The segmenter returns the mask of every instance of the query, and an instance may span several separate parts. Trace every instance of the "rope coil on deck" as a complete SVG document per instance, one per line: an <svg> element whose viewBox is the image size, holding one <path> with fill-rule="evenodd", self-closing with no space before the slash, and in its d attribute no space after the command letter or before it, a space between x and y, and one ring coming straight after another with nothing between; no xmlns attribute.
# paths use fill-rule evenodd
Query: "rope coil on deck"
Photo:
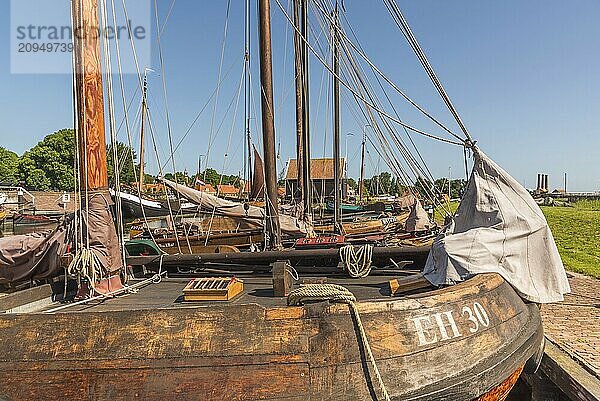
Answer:
<svg viewBox="0 0 600 401"><path fill-rule="evenodd" d="M362 343L363 349L368 357L378 384L385 401L391 401L378 368L368 340L356 303L356 297L346 288L342 286L334 284L306 284L290 292L287 299L288 306L297 306L312 302L327 301L334 303L344 303L348 305L351 313L354 318L361 340L359 347Z"/></svg>
<svg viewBox="0 0 600 401"><path fill-rule="evenodd" d="M90 287L95 290L95 284L104 277L104 274L101 261L94 251L88 248L80 248L68 266L67 271L69 275L86 279Z"/></svg>
<svg viewBox="0 0 600 401"><path fill-rule="evenodd" d="M340 258L350 276L354 278L363 278L368 276L372 269L372 265L373 245L367 244L358 248L358 250L352 245L347 245L341 248L340 249Z"/></svg>

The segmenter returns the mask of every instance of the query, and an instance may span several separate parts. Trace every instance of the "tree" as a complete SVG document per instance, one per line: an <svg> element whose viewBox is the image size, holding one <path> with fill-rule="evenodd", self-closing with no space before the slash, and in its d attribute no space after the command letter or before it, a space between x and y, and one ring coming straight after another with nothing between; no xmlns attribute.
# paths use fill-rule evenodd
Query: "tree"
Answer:
<svg viewBox="0 0 600 401"><path fill-rule="evenodd" d="M348 186L353 189L356 190L358 189L358 185L356 181L352 178L348 178L346 181Z"/></svg>
<svg viewBox="0 0 600 401"><path fill-rule="evenodd" d="M425 199L429 199L431 198L432 188L432 182L427 179L425 179L421 177L418 177L415 183L415 188L424 200Z"/></svg>
<svg viewBox="0 0 600 401"><path fill-rule="evenodd" d="M25 183L27 187L36 190L44 190L73 191L75 186L74 169L75 151L75 142L74 131L70 129L63 129L47 136L33 148L25 153L21 158L18 164L18 178Z"/></svg>
<svg viewBox="0 0 600 401"><path fill-rule="evenodd" d="M462 179L455 180L450 180L450 196L452 199L461 198L466 185L466 181ZM438 192L442 194L448 194L448 178L441 178L436 180L434 184Z"/></svg>
<svg viewBox="0 0 600 401"><path fill-rule="evenodd" d="M15 184L18 180L18 170L19 156L15 153L0 146L0 182L8 184Z"/></svg>
<svg viewBox="0 0 600 401"><path fill-rule="evenodd" d="M120 172L119 177L121 184L125 184L132 185L136 183L136 171L139 171L139 164L135 165L134 162L136 155L132 148L121 142L117 142L117 153L119 161L119 168ZM114 185L114 156L113 145L109 144L107 147L107 169L110 185Z"/></svg>

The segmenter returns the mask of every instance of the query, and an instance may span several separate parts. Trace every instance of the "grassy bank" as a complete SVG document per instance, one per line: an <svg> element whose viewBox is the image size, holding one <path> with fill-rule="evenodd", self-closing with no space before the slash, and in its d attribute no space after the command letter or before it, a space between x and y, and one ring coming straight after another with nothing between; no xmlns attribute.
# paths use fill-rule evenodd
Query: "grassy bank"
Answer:
<svg viewBox="0 0 600 401"><path fill-rule="evenodd" d="M600 278L600 201L582 201L577 203L572 207L541 207L551 228L565 267L569 270Z"/></svg>

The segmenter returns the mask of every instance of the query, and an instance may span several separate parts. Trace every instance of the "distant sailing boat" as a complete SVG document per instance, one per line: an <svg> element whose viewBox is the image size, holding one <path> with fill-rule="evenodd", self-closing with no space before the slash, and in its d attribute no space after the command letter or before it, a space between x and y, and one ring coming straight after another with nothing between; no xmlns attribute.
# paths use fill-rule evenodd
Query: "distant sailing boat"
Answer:
<svg viewBox="0 0 600 401"><path fill-rule="evenodd" d="M12 264L0 259L0 279L7 283L17 274L30 280L52 277L60 270L60 257L77 250L69 270L100 293L110 291L111 297L133 289L126 298L99 297L63 305L45 297L54 291L48 286L30 289L26 296L5 296L13 308L0 316L0 353L0 395L12 400L39 400L65 398L107 399L160 399L176 395L180 400L372 400L503 400L523 370L535 371L543 351L543 332L537 303L560 301L568 286L560 259L543 215L521 186L474 145L475 162L467 192L451 224L437 238L423 274L402 278L402 268L381 269L382 263L400 264L384 249L347 245L340 249L288 251L289 258L336 260L344 266L325 271L320 264L301 270L303 285L289 291L289 275L293 273L281 244L281 231L287 222L279 219L275 167L271 49L270 0L258 0L260 42L266 209L263 215L268 252L230 254L154 256L143 259L147 268L156 268L156 275L122 290L119 276L124 266L107 202L103 126L102 86L98 38L90 34L87 40L76 39L75 48L79 114L80 152L86 151L90 161L80 173L88 181L82 208L90 216L75 237L79 249L68 249L69 230L64 226L38 243L44 252L23 252L23 245L37 238L17 237L0 241L0 250L14 256ZM211 285L243 281L244 290L231 301L184 302L179 298L187 283L165 278L165 273L178 274L186 258L193 276L228 275L228 280L209 280ZM74 23L87 29L98 24L96 0L74 0ZM268 258L278 254L276 264L263 263L257 274L243 259ZM68 281L54 288L55 296L68 290ZM55 267L55 272L39 270L45 266Z"/></svg>

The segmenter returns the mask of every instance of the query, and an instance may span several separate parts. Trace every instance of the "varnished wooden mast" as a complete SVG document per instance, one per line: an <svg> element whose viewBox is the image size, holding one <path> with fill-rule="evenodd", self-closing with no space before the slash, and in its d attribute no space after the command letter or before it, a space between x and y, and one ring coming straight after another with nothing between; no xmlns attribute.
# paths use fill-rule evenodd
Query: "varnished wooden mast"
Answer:
<svg viewBox="0 0 600 401"><path fill-rule="evenodd" d="M74 38L76 95L79 112L77 116L79 135L79 147L81 159L79 174L81 185L89 190L107 190L108 185L105 133L104 116L104 106L100 44L100 39L98 35L98 7L97 0L71 0L74 28Z"/></svg>
<svg viewBox="0 0 600 401"><path fill-rule="evenodd" d="M262 120L266 198L265 206L268 243L269 248L274 249L281 247L281 233L278 215L278 194L275 147L274 108L273 93L272 64L271 33L270 8L270 0L258 0L259 10L259 28L261 91Z"/></svg>
<svg viewBox="0 0 600 401"><path fill-rule="evenodd" d="M95 254L106 275L96 283L88 283L94 287L94 292L105 294L123 287L118 273L124 268L121 250L109 205L110 199L108 187L102 72L100 47L98 9L97 0L72 0L74 43L74 67L77 108L79 160L79 173L81 186L87 190L82 195L82 211L83 223L87 228L84 242ZM89 289L86 285L79 288L79 296L87 296Z"/></svg>

